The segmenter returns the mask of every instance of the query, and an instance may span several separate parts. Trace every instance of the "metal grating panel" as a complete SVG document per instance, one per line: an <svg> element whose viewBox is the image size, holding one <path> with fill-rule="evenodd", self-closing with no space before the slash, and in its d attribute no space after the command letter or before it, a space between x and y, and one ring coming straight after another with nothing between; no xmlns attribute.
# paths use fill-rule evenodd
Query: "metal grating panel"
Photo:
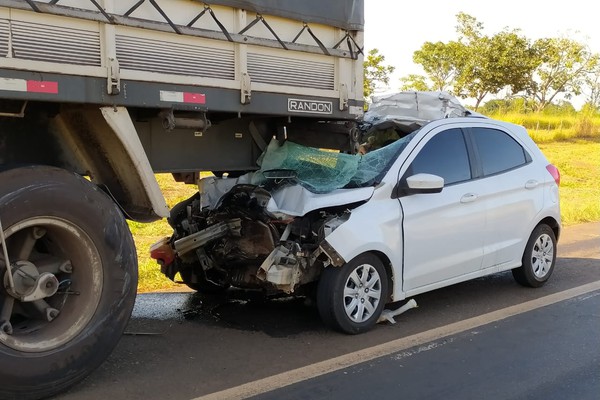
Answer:
<svg viewBox="0 0 600 400"><path fill-rule="evenodd" d="M121 68L135 70L157 72L169 74L194 76L225 79L233 80L235 76L235 64L234 51L166 41L161 41L121 35L116 35L117 56Z"/></svg>
<svg viewBox="0 0 600 400"><path fill-rule="evenodd" d="M4 19L0 19L0 57L6 57L8 52L9 36L9 32L10 26L8 20Z"/></svg>
<svg viewBox="0 0 600 400"><path fill-rule="evenodd" d="M13 52L15 58L81 65L101 66L100 38L98 32L20 21L11 21Z"/></svg>
<svg viewBox="0 0 600 400"><path fill-rule="evenodd" d="M248 53L248 71L253 82L310 88L332 90L334 89L334 64L322 62L318 62L252 53Z"/></svg>

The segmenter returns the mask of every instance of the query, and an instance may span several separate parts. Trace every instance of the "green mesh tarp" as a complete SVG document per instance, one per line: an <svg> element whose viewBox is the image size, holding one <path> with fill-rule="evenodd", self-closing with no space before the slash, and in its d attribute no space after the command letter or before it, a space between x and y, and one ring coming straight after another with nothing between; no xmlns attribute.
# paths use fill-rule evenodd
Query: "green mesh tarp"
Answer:
<svg viewBox="0 0 600 400"><path fill-rule="evenodd" d="M263 179L262 171L282 169L295 171L298 183L315 193L325 193L345 187L361 187L376 184L383 176L391 166L398 155L415 134L411 134L386 146L363 155L355 155L333 152L304 146L288 141L280 145L275 139L271 142L260 160L261 166L259 173L254 175L259 179Z"/></svg>

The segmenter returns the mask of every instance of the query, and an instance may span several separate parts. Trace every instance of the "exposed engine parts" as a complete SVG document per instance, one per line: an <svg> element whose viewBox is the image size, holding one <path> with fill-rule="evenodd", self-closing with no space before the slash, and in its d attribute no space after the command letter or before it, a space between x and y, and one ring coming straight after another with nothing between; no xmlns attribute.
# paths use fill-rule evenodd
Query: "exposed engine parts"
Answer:
<svg viewBox="0 0 600 400"><path fill-rule="evenodd" d="M232 187L212 206L203 193L199 193L173 207L168 221L174 230L173 236L154 245L151 250L152 257L161 263L163 273L173 281L178 272L185 284L196 290L211 291L222 290L230 286L245 288L260 288L268 291L291 293L311 282L317 281L324 267L329 265L340 266L339 261L324 239L348 218L350 211L341 207L312 211L303 216L293 216L278 212L268 212L267 207L272 194L263 187L247 184L240 184Z"/></svg>

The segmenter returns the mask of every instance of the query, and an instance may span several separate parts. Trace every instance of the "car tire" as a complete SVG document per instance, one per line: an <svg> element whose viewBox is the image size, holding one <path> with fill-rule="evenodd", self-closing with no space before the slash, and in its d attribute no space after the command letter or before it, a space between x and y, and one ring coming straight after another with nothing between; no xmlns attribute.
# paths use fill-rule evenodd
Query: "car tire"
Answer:
<svg viewBox="0 0 600 400"><path fill-rule="evenodd" d="M355 258L341 267L328 266L322 273L317 290L317 306L321 317L324 323L335 330L350 334L358 334L370 330L375 324L380 316L387 299L388 287L388 279L385 267L379 258L369 252Z"/></svg>
<svg viewBox="0 0 600 400"><path fill-rule="evenodd" d="M5 330L0 331L0 398L21 400L45 398L60 392L86 377L105 360L117 344L128 321L135 301L137 281L137 257L132 236L122 213L111 198L83 177L61 169L43 166L29 166L0 172L0 220L5 231L8 256L14 271L13 276L26 273L16 271L29 262L29 272L40 273L41 265L58 279L58 292L40 300L38 304L23 302L11 295L3 288L0 292L0 303L10 302L15 304L3 313ZM3 255L0 269L2 279L6 281L6 268ZM45 316L51 307L56 311L52 318Z"/></svg>
<svg viewBox="0 0 600 400"><path fill-rule="evenodd" d="M540 287L544 285L550 277L554 269L556 258L557 241L553 230L548 225L542 224L536 227L532 233L526 245L522 260L522 266L512 270L513 277L519 284L529 287Z"/></svg>

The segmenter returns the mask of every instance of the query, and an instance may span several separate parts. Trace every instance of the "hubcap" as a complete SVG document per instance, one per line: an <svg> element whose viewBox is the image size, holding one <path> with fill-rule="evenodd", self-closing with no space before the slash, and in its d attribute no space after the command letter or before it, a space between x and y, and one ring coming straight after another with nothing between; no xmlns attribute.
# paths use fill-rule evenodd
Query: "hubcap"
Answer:
<svg viewBox="0 0 600 400"><path fill-rule="evenodd" d="M91 238L78 226L69 221L55 217L36 217L25 220L10 227L5 231L6 243L15 286L14 290L8 290L5 258L0 250L0 271L4 271L1 281L7 289L0 291L0 343L20 352L40 352L52 350L75 338L89 322L99 304L102 288L103 274L100 256Z"/></svg>
<svg viewBox="0 0 600 400"><path fill-rule="evenodd" d="M534 275L538 278L544 278L549 272L554 260L554 245L551 237L547 234L543 234L538 237L533 246L531 263Z"/></svg>
<svg viewBox="0 0 600 400"><path fill-rule="evenodd" d="M372 265L366 264L362 264L353 270L346 281L344 289L344 305L347 316L353 321L359 323L363 323L373 316L378 306L381 299L381 278L378 272Z"/></svg>

